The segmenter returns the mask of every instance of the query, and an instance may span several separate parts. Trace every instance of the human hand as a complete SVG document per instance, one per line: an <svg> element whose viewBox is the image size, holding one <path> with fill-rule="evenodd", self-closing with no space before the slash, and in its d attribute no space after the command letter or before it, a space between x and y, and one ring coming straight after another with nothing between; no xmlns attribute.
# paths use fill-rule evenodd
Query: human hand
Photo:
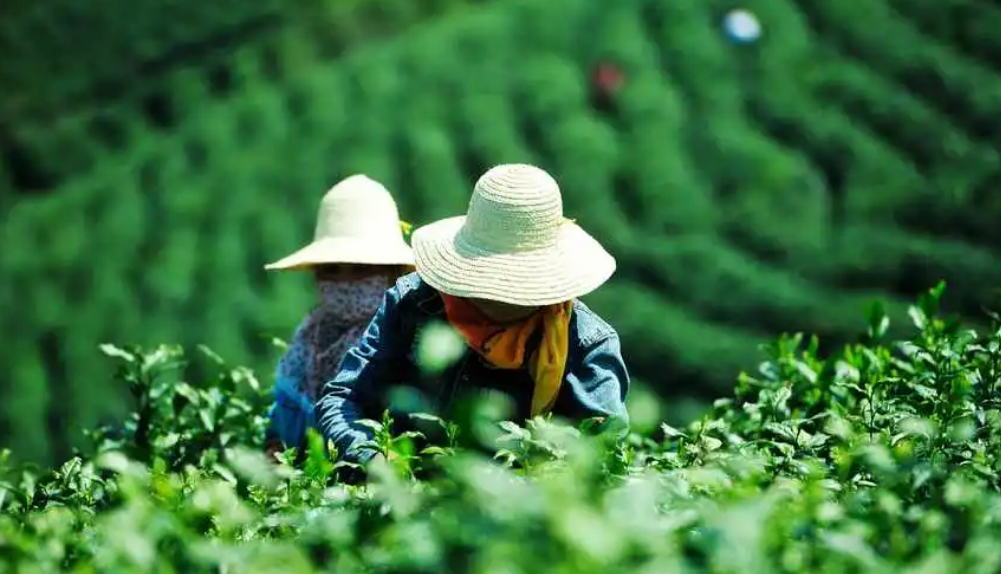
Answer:
<svg viewBox="0 0 1001 574"><path fill-rule="evenodd" d="M285 450L283 444L278 439L274 439L267 442L264 447L264 451L268 460L273 463L278 465L280 462L279 455Z"/></svg>

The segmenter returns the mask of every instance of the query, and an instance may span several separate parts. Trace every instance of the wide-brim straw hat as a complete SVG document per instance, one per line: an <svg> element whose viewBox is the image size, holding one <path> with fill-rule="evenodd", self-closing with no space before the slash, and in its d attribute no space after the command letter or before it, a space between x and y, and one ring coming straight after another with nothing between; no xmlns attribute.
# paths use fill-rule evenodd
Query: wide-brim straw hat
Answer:
<svg viewBox="0 0 1001 574"><path fill-rule="evenodd" d="M320 203L313 242L289 255L264 267L269 270L284 270L305 269L324 264L358 264L414 266L413 252L406 241L397 206L389 191L380 183L365 175L355 174L342 180L327 191Z"/></svg>
<svg viewBox="0 0 1001 574"><path fill-rule="evenodd" d="M425 282L441 292L454 296L485 299L523 306L541 306L562 302L582 296L596 289L609 279L616 269L616 261L594 238L572 221L564 217L561 191L555 179L542 169L527 164L506 164L490 168L475 184L466 215L444 219L416 229L411 237L417 272Z"/></svg>

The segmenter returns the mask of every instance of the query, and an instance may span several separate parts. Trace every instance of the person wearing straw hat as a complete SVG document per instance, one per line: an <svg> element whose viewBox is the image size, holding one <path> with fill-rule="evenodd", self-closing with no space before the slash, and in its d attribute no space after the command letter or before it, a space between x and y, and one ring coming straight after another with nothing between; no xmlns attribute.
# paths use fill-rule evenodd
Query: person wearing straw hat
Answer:
<svg viewBox="0 0 1001 574"><path fill-rule="evenodd" d="M330 189L321 200L312 242L280 260L265 266L267 270L285 271L294 270L311 272L317 287L319 302L300 323L288 348L278 363L269 424L265 439L267 453L272 454L289 447L299 447L302 452L307 428L315 425L314 406L323 383L333 377L345 352L361 335L383 300L383 294L400 276L413 270L413 254L405 239L406 224L399 219L397 207L390 193L383 185L364 175L357 174L345 178Z"/></svg>
<svg viewBox="0 0 1001 574"><path fill-rule="evenodd" d="M555 179L537 166L507 163L490 169L477 180L465 215L448 218L416 229L410 238L417 271L401 277L385 296L364 334L346 354L338 372L324 387L316 406L317 425L344 461L367 464L377 455L362 445L374 436L359 419L380 419L390 387L422 378L413 356L423 326L437 319L453 327L465 342L465 354L431 386L430 397L439 414L447 413L460 393L500 391L510 398L520 420L547 414L575 421L591 418L629 423L625 400L630 382L617 331L578 299L605 283L615 271L616 260L589 234L563 215L562 193Z"/></svg>

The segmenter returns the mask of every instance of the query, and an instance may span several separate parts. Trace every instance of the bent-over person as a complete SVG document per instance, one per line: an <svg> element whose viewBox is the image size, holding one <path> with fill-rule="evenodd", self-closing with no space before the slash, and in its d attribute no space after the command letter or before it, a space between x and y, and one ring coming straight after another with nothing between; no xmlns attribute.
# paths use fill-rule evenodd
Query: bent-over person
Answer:
<svg viewBox="0 0 1001 574"><path fill-rule="evenodd" d="M608 281L616 266L614 258L582 228L564 216L561 190L555 180L542 169L530 165L510 164L491 168L476 182L466 214L438 221L414 230L411 241L417 271L401 278L387 292L360 340L347 351L338 373L325 384L316 406L316 421L324 436L334 442L341 460L367 464L376 454L359 446L373 437L371 430L359 424L360 418L379 419L387 404L387 390L422 378L415 357L420 331L433 320L450 324L466 343L466 354L426 389L435 413L445 417L463 396L497 390L511 399L518 420L549 414L574 421L590 418L616 419L628 424L625 400L630 382L616 330L578 299Z"/></svg>

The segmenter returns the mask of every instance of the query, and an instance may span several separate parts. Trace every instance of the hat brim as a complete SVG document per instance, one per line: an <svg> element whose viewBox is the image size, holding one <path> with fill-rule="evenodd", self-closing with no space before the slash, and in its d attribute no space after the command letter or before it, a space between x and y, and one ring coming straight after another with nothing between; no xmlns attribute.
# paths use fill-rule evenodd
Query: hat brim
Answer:
<svg viewBox="0 0 1001 574"><path fill-rule="evenodd" d="M595 239L577 225L569 222L563 225L556 244L551 248L518 253L494 253L463 241L461 230L467 216L459 216L438 221L415 230L411 237L416 269L422 279L437 290L452 296L487 299L521 306L540 306L558 303L580 297L595 290L609 279L616 269L616 261Z"/></svg>
<svg viewBox="0 0 1001 574"><path fill-rule="evenodd" d="M331 264L396 265L414 265L414 256L410 247L404 242L377 242L352 238L326 238L310 244L278 261L265 265L265 270L294 270L307 269L316 265Z"/></svg>

